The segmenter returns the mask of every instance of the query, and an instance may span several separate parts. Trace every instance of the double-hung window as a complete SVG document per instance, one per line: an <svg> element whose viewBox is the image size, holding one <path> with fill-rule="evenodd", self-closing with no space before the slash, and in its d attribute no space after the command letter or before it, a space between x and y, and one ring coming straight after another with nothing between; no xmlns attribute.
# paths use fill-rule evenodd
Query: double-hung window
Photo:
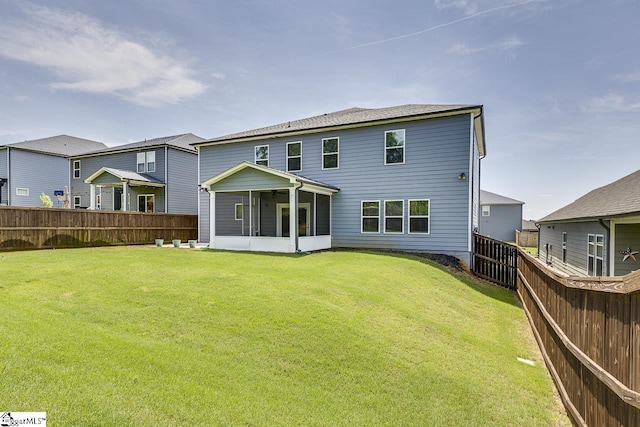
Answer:
<svg viewBox="0 0 640 427"><path fill-rule="evenodd" d="M264 166L269 166L269 146L267 145L262 145L258 146L255 146L255 164L261 165Z"/></svg>
<svg viewBox="0 0 640 427"><path fill-rule="evenodd" d="M602 276L603 272L603 258L604 240L604 236L599 234L588 234L588 276Z"/></svg>
<svg viewBox="0 0 640 427"><path fill-rule="evenodd" d="M380 229L380 201L361 201L361 233L379 233Z"/></svg>
<svg viewBox="0 0 640 427"><path fill-rule="evenodd" d="M405 129L395 130L385 132L385 165L394 164L403 164L405 160Z"/></svg>
<svg viewBox="0 0 640 427"><path fill-rule="evenodd" d="M79 179L81 176L81 161L79 160L74 160L73 163L73 178L75 179Z"/></svg>
<svg viewBox="0 0 640 427"><path fill-rule="evenodd" d="M145 152L146 156L146 171L149 172L155 172L156 168L156 166L155 151Z"/></svg>
<svg viewBox="0 0 640 427"><path fill-rule="evenodd" d="M490 216L490 210L491 206L489 205L482 205L482 215L483 217L487 217Z"/></svg>
<svg viewBox="0 0 640 427"><path fill-rule="evenodd" d="M137 172L140 173L144 173L145 171L145 165L146 161L145 154L144 152L141 152L137 153Z"/></svg>
<svg viewBox="0 0 640 427"><path fill-rule="evenodd" d="M384 219L384 233L403 233L404 231L403 217L404 209L404 200L386 200L384 203L384 210L385 214Z"/></svg>
<svg viewBox="0 0 640 427"><path fill-rule="evenodd" d="M81 196L77 195L79 196L73 196L73 205L74 209L80 208L81 206Z"/></svg>
<svg viewBox="0 0 640 427"><path fill-rule="evenodd" d="M323 158L322 169L335 169L339 168L339 137L334 137L332 138L324 138L322 141L322 150Z"/></svg>
<svg viewBox="0 0 640 427"><path fill-rule="evenodd" d="M287 143L286 147L287 153L287 171L291 172L294 171L302 171L302 147L301 149L302 142L298 141L299 142L291 142Z"/></svg>
<svg viewBox="0 0 640 427"><path fill-rule="evenodd" d="M568 233L564 232L562 234L562 262L565 263L566 263L567 255L567 234Z"/></svg>
<svg viewBox="0 0 640 427"><path fill-rule="evenodd" d="M427 198L422 200L409 200L409 234L429 234L430 230L430 202Z"/></svg>

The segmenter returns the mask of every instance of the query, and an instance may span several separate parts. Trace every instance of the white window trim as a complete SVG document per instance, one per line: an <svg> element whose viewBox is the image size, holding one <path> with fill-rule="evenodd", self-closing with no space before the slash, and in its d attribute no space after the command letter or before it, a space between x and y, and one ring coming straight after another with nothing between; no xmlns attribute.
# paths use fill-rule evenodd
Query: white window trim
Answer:
<svg viewBox="0 0 640 427"><path fill-rule="evenodd" d="M380 216L382 204L380 200L362 200L360 206L361 228L361 234L380 234L380 222L381 214ZM365 218L378 218L378 231L364 231L363 228ZM378 216L365 216L363 210L364 212L364 204L367 203L374 203L372 202L378 203Z"/></svg>
<svg viewBox="0 0 640 427"><path fill-rule="evenodd" d="M137 209L139 209L139 203L140 197L145 197L145 207L146 207L146 197L153 197L153 212L154 214L157 210L156 209L155 198L155 194L138 194L137 197L138 204L137 205ZM145 209L146 210L142 213L147 213L146 208Z"/></svg>
<svg viewBox="0 0 640 427"><path fill-rule="evenodd" d="M566 264L567 252L567 232L563 232L562 235L562 245L561 250L562 248L561 254L562 258L562 262Z"/></svg>
<svg viewBox="0 0 640 427"><path fill-rule="evenodd" d="M406 129L397 129L393 130L385 131L384 138L384 165L400 165L405 164L406 154ZM403 152L402 162L392 163L387 163L387 150L400 148L400 146L391 147L387 147L386 144L387 134L393 132L399 132L402 131L404 135L402 148Z"/></svg>
<svg viewBox="0 0 640 427"><path fill-rule="evenodd" d="M18 187L20 188L16 188L16 196L23 196L25 197L30 195L30 193L29 188L22 188ZM22 193L24 194L21 194Z"/></svg>
<svg viewBox="0 0 640 427"><path fill-rule="evenodd" d="M267 145L258 145L254 146L254 163L259 165L258 161L266 161L267 164L262 166L270 167L269 166L270 161L269 163L270 151L268 143ZM267 149L267 154L266 159L259 159L257 158L257 154L258 148L263 148L261 147L266 147Z"/></svg>
<svg viewBox="0 0 640 427"><path fill-rule="evenodd" d="M148 151L150 152L145 152L145 164L146 172L155 172L156 170L156 155L155 151ZM149 166L150 162L153 163L153 171ZM151 162L151 156L154 160Z"/></svg>
<svg viewBox="0 0 640 427"><path fill-rule="evenodd" d="M286 171L289 172L289 171L294 172L298 172L302 171L302 141L294 141L292 142L288 142L285 147L286 151L285 155L286 159ZM292 144L299 144L300 146L300 154L296 156L289 156L289 145L291 145ZM296 170L293 170L289 169L289 159L294 159L299 157L300 161L300 168Z"/></svg>
<svg viewBox="0 0 640 427"><path fill-rule="evenodd" d="M409 199L407 205L408 221L407 219L408 227L408 234L430 235L431 229L431 201L427 197L423 199ZM411 215L411 210L410 206L412 201L427 201L429 206L429 214L425 216L426 215ZM411 218L427 218L428 232L411 232Z"/></svg>
<svg viewBox="0 0 640 427"><path fill-rule="evenodd" d="M75 195L77 196L73 196L73 208L76 209L81 207L82 203L82 199L80 195Z"/></svg>
<svg viewBox="0 0 640 427"><path fill-rule="evenodd" d="M604 234L593 234L589 233L587 236L587 275L589 275L589 258L593 257L593 276L589 277L596 277L597 271L597 262L598 260L602 261L602 273L604 274ZM602 256L597 256L598 240L599 237L602 238ZM590 237L593 237L593 256L590 252L590 242L589 244Z"/></svg>
<svg viewBox="0 0 640 427"><path fill-rule="evenodd" d="M241 221L243 220L244 212L243 203L236 203L234 206L234 216L236 221ZM238 217L238 207L240 207L242 208L241 215L242 216Z"/></svg>
<svg viewBox="0 0 640 427"><path fill-rule="evenodd" d="M327 138L323 138L322 141L321 151L322 155L321 164L322 170L332 170L339 169L340 161L339 148L340 150L340 138L338 137L331 137ZM336 139L337 141L337 151L333 152L329 152L325 153L324 150L324 141L329 140L333 140L331 139ZM326 168L325 169L324 162L325 155L334 155L334 153L337 157L337 163L336 167Z"/></svg>
<svg viewBox="0 0 640 427"><path fill-rule="evenodd" d="M384 200L383 213L383 234L404 234L404 200L400 199L393 199L389 200ZM398 216L399 215L394 215L386 216L386 206L387 202L402 202L402 214ZM387 231L386 222L386 218L399 218L402 220L401 225L402 223L401 231Z"/></svg>
<svg viewBox="0 0 640 427"><path fill-rule="evenodd" d="M482 216L484 217L488 217L490 216L491 206L492 205L482 205ZM485 212L485 207L486 209L486 215Z"/></svg>
<svg viewBox="0 0 640 427"><path fill-rule="evenodd" d="M144 152L137 152L136 155L136 173L145 173L146 171L146 156ZM142 170L140 170L140 165L142 165ZM142 160L142 161L139 160L143 159Z"/></svg>
<svg viewBox="0 0 640 427"><path fill-rule="evenodd" d="M73 160L72 164L73 174L73 179L80 179L81 177L81 161L79 160ZM76 165L77 163L77 167L76 169ZM76 173L77 171L77 175L76 177Z"/></svg>

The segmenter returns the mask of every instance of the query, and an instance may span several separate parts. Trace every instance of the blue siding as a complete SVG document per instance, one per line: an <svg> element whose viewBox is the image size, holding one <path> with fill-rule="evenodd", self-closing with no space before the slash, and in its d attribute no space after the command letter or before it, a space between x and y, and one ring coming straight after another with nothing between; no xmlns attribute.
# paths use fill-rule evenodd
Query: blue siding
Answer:
<svg viewBox="0 0 640 427"><path fill-rule="evenodd" d="M561 223L547 223L541 224L539 233L539 259L545 262L550 262L553 267L569 275L584 276L588 276L588 234L599 234L604 236L604 246L603 275L608 275L608 251L609 243L606 229L601 226L597 221L591 221L589 222ZM562 262L562 236L563 232L567 232L567 257L566 262Z"/></svg>
<svg viewBox="0 0 640 427"><path fill-rule="evenodd" d="M197 153L190 153L168 147L167 188L168 212L174 213L197 214L198 208L198 196Z"/></svg>
<svg viewBox="0 0 640 427"><path fill-rule="evenodd" d="M341 191L332 198L332 243L334 247L362 247L398 249L446 253L457 256L469 263L470 229L472 214L470 210L470 180L460 181L457 176L463 172L468 176L472 176L470 168L477 163L471 148L472 122L470 115L465 115L328 132L321 132L301 136L200 147L200 177L203 181L243 161L254 162L254 146L269 144L270 167L286 171L286 142L302 141L302 176L338 187ZM361 234L361 200L395 200L405 200L405 234ZM408 199L430 199L430 235L408 234ZM406 129L405 164L384 165L384 131ZM340 137L339 169L322 170L321 138ZM201 207L201 239L208 238L208 210Z"/></svg>
<svg viewBox="0 0 640 427"><path fill-rule="evenodd" d="M515 242L515 230L521 230L522 226L522 204L513 204L511 205L490 205L490 216L481 216L480 223L480 233L498 240L509 242Z"/></svg>
<svg viewBox="0 0 640 427"><path fill-rule="evenodd" d="M4 148L0 148L0 178L7 179L9 178L8 173L7 157L8 149ZM0 189L0 204L8 204L9 199L8 198L8 183L6 182Z"/></svg>
<svg viewBox="0 0 640 427"><path fill-rule="evenodd" d="M10 179L11 204L15 206L36 207L42 207L40 196L43 192L50 196L56 207L58 202L54 194L54 190L63 190L65 185L68 185L68 176L69 162L66 158L15 149L10 149L11 174ZM26 188L30 190L28 196L16 196L16 188Z"/></svg>

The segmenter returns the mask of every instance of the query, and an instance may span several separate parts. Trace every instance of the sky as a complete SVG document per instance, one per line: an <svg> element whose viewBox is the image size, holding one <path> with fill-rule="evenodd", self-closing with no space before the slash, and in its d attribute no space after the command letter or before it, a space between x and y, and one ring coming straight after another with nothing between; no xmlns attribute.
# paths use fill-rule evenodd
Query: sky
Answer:
<svg viewBox="0 0 640 427"><path fill-rule="evenodd" d="M407 104L480 104L484 106L487 154L481 163L481 187L486 190L524 202L523 218L537 220L595 189L640 169L640 3L636 0L315 0L180 0L42 1L0 0L0 144L66 134L115 145L188 132L210 138L353 107L376 108Z"/></svg>

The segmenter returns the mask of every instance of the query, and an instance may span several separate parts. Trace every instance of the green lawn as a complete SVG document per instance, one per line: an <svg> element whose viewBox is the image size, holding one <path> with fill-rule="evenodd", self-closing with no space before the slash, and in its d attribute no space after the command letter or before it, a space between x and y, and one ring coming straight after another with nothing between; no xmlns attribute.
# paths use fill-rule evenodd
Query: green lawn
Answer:
<svg viewBox="0 0 640 427"><path fill-rule="evenodd" d="M0 409L14 411L46 411L49 423L56 426L128 425L335 426L413 426L529 426L570 425L553 393L553 387L528 328L524 314L508 291L476 282L463 275L455 275L419 258L361 252L326 252L309 255L274 255L143 247L115 247L0 253L0 331L2 338L0 357ZM536 361L535 367L518 361L518 357Z"/></svg>

